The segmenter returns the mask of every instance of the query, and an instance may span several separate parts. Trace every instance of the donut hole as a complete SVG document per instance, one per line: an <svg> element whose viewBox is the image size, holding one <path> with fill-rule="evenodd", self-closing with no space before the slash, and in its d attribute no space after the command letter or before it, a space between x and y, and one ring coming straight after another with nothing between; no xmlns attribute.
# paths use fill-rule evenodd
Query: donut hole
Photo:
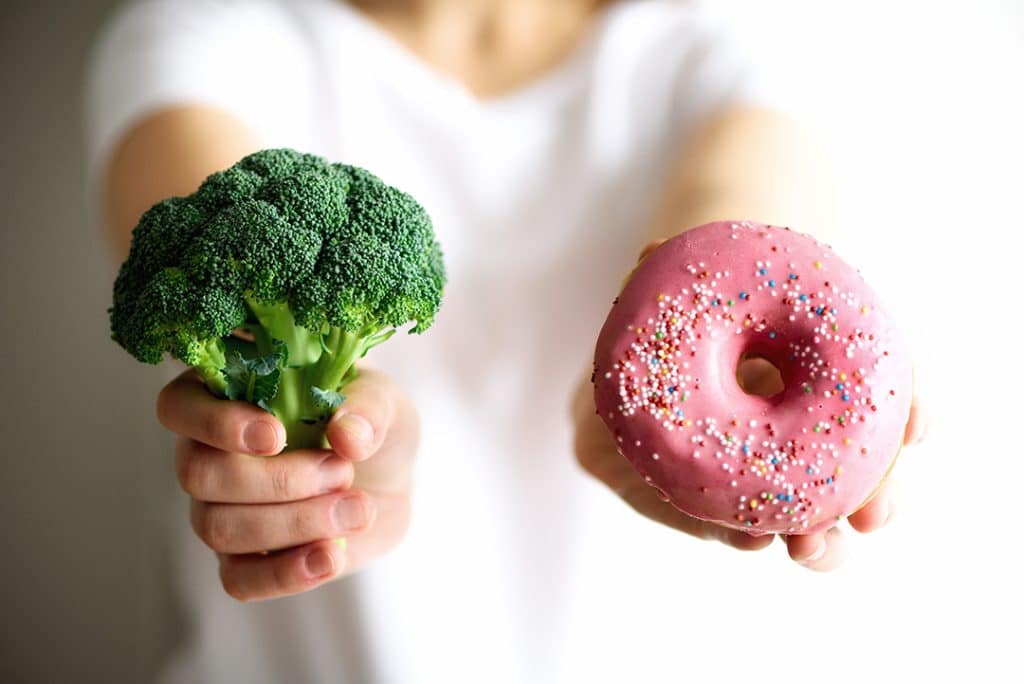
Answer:
<svg viewBox="0 0 1024 684"><path fill-rule="evenodd" d="M742 355L736 369L736 379L744 393L765 398L772 397L781 393L785 388L781 371L768 359L759 355Z"/></svg>

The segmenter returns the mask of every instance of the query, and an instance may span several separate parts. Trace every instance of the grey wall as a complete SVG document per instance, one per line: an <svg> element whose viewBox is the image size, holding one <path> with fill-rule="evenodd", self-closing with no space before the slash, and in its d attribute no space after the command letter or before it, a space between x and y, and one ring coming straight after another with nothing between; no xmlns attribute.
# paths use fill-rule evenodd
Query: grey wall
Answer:
<svg viewBox="0 0 1024 684"><path fill-rule="evenodd" d="M0 226L0 299L2 306L0 421L3 450L0 505L3 538L0 682L115 682L147 680L177 630L167 602L165 553L151 537L163 499L143 498L144 482L151 480L145 491L172 494L169 438L161 433L153 416L153 398L161 383L160 370L141 368L108 339L105 315L114 268L85 199L81 134L82 77L90 41L116 0L0 2Z"/></svg>

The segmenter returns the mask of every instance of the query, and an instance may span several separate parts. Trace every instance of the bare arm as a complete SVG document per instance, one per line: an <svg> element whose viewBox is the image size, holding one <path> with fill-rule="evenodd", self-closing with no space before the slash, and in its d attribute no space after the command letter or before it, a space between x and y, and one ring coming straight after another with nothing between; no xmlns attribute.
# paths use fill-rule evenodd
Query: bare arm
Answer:
<svg viewBox="0 0 1024 684"><path fill-rule="evenodd" d="M678 163L666 186L653 228L652 238L664 238L713 220L730 219L749 219L768 224L789 226L826 240L834 234L834 193L830 163L822 146L806 128L783 115L766 109L750 107L733 107L722 111L712 118L685 143L677 155Z"/></svg>
<svg viewBox="0 0 1024 684"><path fill-rule="evenodd" d="M119 261L127 257L132 230L143 212L159 200L172 195L186 195L194 191L209 174L228 167L243 156L259 149L255 136L236 118L214 108L191 106L159 111L143 120L123 137L111 157L103 181L103 202L110 246Z"/></svg>

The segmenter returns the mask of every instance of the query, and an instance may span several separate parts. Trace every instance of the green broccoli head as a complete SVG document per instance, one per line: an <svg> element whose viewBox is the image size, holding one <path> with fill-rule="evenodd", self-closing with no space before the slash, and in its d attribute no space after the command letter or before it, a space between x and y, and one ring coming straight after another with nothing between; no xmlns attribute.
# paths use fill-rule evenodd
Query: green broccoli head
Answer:
<svg viewBox="0 0 1024 684"><path fill-rule="evenodd" d="M440 305L445 276L441 251L426 212L411 196L382 182L368 171L284 148L253 153L228 169L211 175L193 195L163 200L144 214L133 233L131 251L115 282L111 318L112 338L140 361L157 364L167 353L196 368L213 391L225 397L239 394L229 388L242 362L277 354L284 374L296 367L304 368L298 397L246 398L269 406L284 420L323 420L324 392L335 392L354 375L353 361L405 323L413 323L410 332L420 333L431 325ZM231 337L239 328L250 332L252 342Z"/></svg>

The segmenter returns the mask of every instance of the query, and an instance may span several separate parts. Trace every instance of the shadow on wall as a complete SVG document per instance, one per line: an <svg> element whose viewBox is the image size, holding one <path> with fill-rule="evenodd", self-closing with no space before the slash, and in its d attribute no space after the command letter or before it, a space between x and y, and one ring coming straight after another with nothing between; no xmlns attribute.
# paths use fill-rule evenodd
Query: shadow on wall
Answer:
<svg viewBox="0 0 1024 684"><path fill-rule="evenodd" d="M149 681L180 629L180 618L173 615L168 554L155 533L161 510L173 502L172 444L153 418L153 399L163 379L159 371L142 367L110 342L105 318L114 268L85 192L81 107L87 54L98 28L118 2L99 0L62 2L6 3L0 11L0 90L6 94L1 114L5 164L0 165L5 247L0 251L4 357L8 359L7 386L0 396L5 452L0 505L7 553L2 567L5 614L0 641L0 682L92 682Z"/></svg>

